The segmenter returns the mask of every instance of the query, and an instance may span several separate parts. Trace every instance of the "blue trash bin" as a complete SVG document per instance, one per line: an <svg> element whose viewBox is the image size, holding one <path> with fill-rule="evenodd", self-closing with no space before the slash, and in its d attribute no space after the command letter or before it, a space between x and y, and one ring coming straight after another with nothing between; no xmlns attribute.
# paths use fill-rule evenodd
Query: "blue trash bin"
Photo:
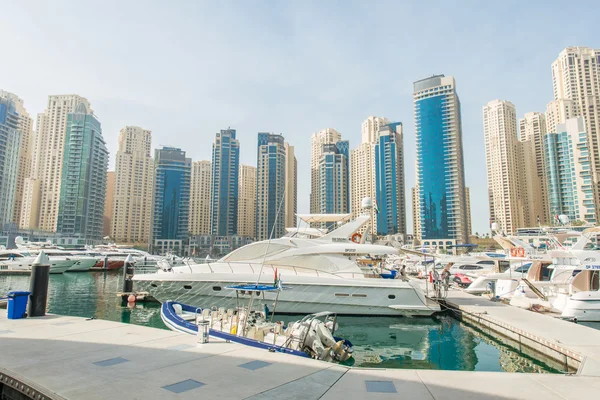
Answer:
<svg viewBox="0 0 600 400"><path fill-rule="evenodd" d="M8 304L7 309L8 319L20 319L25 317L26 312L27 308L27 304L30 292L26 291L13 291L8 293Z"/></svg>

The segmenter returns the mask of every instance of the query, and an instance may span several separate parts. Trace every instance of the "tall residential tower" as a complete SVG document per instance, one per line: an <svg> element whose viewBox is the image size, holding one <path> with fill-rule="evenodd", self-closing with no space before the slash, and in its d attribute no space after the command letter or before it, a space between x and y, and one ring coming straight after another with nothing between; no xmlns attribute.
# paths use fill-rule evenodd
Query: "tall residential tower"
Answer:
<svg viewBox="0 0 600 400"><path fill-rule="evenodd" d="M213 144L212 161L212 169L213 167L212 180L211 205L210 212L211 218L210 222L211 230L211 234L219 236L225 236L237 234L238 190L239 156L239 142L236 138L236 130L228 128L217 133Z"/></svg>
<svg viewBox="0 0 600 400"><path fill-rule="evenodd" d="M205 235L210 234L210 198L212 178L212 161L204 160L193 162L192 166L191 177L189 220L189 232L193 235Z"/></svg>
<svg viewBox="0 0 600 400"><path fill-rule="evenodd" d="M424 245L446 246L467 241L467 227L461 118L460 105L454 78L436 75L414 83L414 96L417 151L417 184L419 199L419 216L421 220L421 235Z"/></svg>
<svg viewBox="0 0 600 400"><path fill-rule="evenodd" d="M19 129L19 117L15 107L14 101L8 98L0 97L0 230L5 224L13 222L15 199L15 192L17 188L17 179L19 163L19 151L21 135Z"/></svg>
<svg viewBox="0 0 600 400"><path fill-rule="evenodd" d="M315 133L311 137L311 178L310 201L310 213L320 213L321 191L322 186L320 182L320 172L319 172L321 156L323 151L323 145L328 144L335 144L341 140L341 133L332 128L327 128Z"/></svg>

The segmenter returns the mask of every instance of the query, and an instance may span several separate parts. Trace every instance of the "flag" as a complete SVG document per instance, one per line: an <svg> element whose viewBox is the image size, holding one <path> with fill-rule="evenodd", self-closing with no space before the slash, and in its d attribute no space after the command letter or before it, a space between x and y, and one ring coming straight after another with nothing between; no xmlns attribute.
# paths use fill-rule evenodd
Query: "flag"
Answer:
<svg viewBox="0 0 600 400"><path fill-rule="evenodd" d="M277 287L279 283L278 280L278 271L276 267L274 270L274 282L273 286L276 287Z"/></svg>
<svg viewBox="0 0 600 400"><path fill-rule="evenodd" d="M374 209L376 214L379 214L380 212L380 210L376 201L373 202L374 205Z"/></svg>

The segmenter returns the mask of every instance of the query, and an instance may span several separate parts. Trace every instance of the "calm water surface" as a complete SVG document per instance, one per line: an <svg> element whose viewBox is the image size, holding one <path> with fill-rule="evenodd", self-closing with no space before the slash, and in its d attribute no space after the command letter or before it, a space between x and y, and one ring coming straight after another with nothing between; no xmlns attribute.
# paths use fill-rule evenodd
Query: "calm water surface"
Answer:
<svg viewBox="0 0 600 400"><path fill-rule="evenodd" d="M475 329L448 316L432 318L350 317L338 317L340 327L338 334L352 341L355 347L355 366L386 368L432 369L478 371L539 372L558 372L531 359L497 342ZM167 329L160 319L160 309L158 304L138 304L133 308L123 307L115 294L120 291L121 274L117 273L89 272L85 273L70 273L50 276L49 301L49 312L64 315L90 317ZM0 276L0 295L12 290L29 290L29 276ZM285 317L285 321L296 317Z"/></svg>

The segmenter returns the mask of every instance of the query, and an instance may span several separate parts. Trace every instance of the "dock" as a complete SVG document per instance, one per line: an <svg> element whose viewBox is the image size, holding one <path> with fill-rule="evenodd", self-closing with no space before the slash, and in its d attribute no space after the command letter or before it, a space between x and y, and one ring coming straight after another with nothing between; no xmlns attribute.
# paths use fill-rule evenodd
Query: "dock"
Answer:
<svg viewBox="0 0 600 400"><path fill-rule="evenodd" d="M51 315L19 320L7 320L5 310L0 310L0 391L15 391L37 399L191 399L203 398L246 399L374 399L397 398L424 399L537 399L554 400L594 398L600 389L600 380L597 376L484 372L353 368L214 340L206 344L198 344L195 336L165 330L103 320Z"/></svg>
<svg viewBox="0 0 600 400"><path fill-rule="evenodd" d="M555 317L511 306L498 302L493 302L485 297L471 295L460 290L454 289L449 291L443 303L449 308L456 311L458 316L464 321L472 324L487 333L526 354L538 359L543 355L545 364L552 365L549 361L553 361L562 370L568 370L581 375L595 376L600 377L600 330L594 329Z"/></svg>

